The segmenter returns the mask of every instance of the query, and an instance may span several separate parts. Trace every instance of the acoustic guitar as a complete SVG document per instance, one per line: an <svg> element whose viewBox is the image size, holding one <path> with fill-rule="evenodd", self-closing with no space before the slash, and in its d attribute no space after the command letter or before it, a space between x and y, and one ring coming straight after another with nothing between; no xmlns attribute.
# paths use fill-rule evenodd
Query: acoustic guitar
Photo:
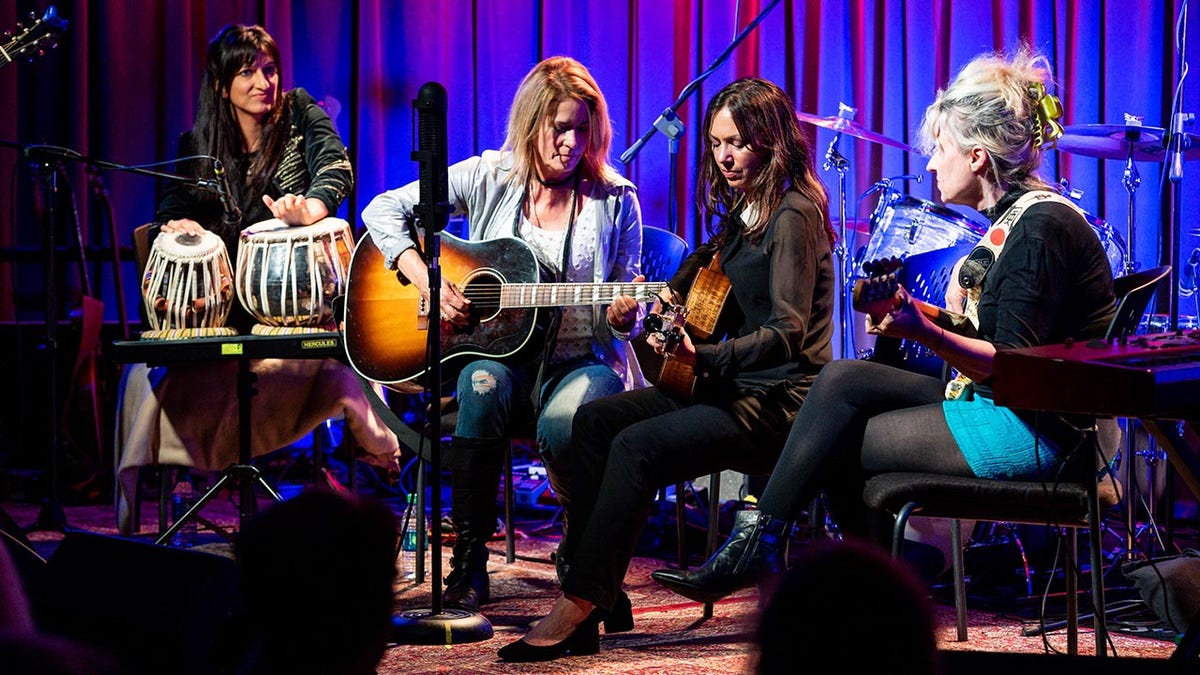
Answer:
<svg viewBox="0 0 1200 675"><path fill-rule="evenodd" d="M6 65L20 58L32 59L44 53L43 46L53 46L55 40L67 28L68 22L58 16L54 6L49 6L41 18L37 18L26 28L21 23L17 23L15 34L10 37L6 37L0 47L0 66ZM36 14L31 13L29 18L34 19Z"/></svg>
<svg viewBox="0 0 1200 675"><path fill-rule="evenodd" d="M700 268L683 305L664 306L659 314L646 317L643 322L647 335L655 335L662 343L665 356L655 386L672 397L682 401L690 401L694 393L697 379L692 366L683 364L671 356L682 341L682 330L686 330L689 336L696 342L711 340L716 330L716 325L731 290L731 283L728 277L720 270L719 252L706 267Z"/></svg>
<svg viewBox="0 0 1200 675"><path fill-rule="evenodd" d="M439 263L443 278L455 283L471 302L471 319L468 328L454 331L444 326L440 335L441 363L450 369L476 359L529 359L541 351L552 308L611 304L617 296L626 295L642 303L666 286L666 282L584 283L542 283L541 270L532 249L519 238L502 238L472 243L442 232ZM418 377L428 370L426 355L428 307L416 287L385 266L382 254L368 233L356 245L347 277L344 327L346 352L350 364L362 377L391 387Z"/></svg>

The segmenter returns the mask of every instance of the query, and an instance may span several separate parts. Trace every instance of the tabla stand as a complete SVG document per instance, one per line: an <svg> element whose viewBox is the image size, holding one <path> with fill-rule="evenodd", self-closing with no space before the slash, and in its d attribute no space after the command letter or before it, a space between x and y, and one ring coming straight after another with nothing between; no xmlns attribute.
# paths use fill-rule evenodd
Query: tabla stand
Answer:
<svg viewBox="0 0 1200 675"><path fill-rule="evenodd" d="M205 505L221 492L230 481L239 492L239 531L244 531L247 520L257 512L257 503L254 491L255 482L261 486L275 502L282 501L282 497L264 478L258 468L252 464L252 439L251 416L252 400L257 391L255 384L258 376L250 369L249 356L238 359L236 390L238 405L239 431L239 454L237 463L226 468L219 480L210 487L192 506L155 540L155 545L171 541L176 532L192 519L199 519L210 527L215 527L201 518L199 514Z"/></svg>

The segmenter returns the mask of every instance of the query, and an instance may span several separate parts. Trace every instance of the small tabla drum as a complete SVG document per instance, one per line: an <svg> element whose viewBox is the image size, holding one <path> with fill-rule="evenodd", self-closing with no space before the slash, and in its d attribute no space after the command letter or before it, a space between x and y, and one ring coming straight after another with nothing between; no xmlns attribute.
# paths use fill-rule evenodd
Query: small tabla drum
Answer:
<svg viewBox="0 0 1200 675"><path fill-rule="evenodd" d="M142 338L175 338L232 335L237 331L224 326L232 305L233 291L231 266L225 244L216 234L206 231L201 235L178 233L162 233L155 239L149 253L141 285L142 295L150 330L142 333Z"/></svg>
<svg viewBox="0 0 1200 675"><path fill-rule="evenodd" d="M966 243L976 244L986 232L989 226L985 221L976 220L964 214L932 202L909 196L895 195L872 218L871 235L860 259L859 263L893 257L901 258L922 253L954 247Z"/></svg>
<svg viewBox="0 0 1200 675"><path fill-rule="evenodd" d="M237 296L244 307L259 323L252 330L257 334L322 331L334 329L333 300L345 290L354 243L348 222L337 218L327 218L309 226L290 226L278 219L262 221L243 230L240 236L237 260L236 283Z"/></svg>

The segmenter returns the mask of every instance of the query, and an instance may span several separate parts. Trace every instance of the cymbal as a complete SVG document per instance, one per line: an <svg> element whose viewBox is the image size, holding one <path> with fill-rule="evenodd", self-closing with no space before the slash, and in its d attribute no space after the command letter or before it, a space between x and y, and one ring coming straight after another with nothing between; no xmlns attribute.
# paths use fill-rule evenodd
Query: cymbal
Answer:
<svg viewBox="0 0 1200 675"><path fill-rule="evenodd" d="M851 136L865 140L886 145L910 152L913 150L910 146L865 128L853 121L837 116L823 117L803 112L797 112L796 116L802 122L844 133Z"/></svg>
<svg viewBox="0 0 1200 675"><path fill-rule="evenodd" d="M1160 162L1166 158L1165 141L1166 133L1163 128L1134 125L1111 125L1093 124L1065 126L1063 136L1058 139L1056 146L1058 150L1098 158L1123 160L1128 158L1132 149L1133 161ZM1187 138L1184 147L1188 147Z"/></svg>

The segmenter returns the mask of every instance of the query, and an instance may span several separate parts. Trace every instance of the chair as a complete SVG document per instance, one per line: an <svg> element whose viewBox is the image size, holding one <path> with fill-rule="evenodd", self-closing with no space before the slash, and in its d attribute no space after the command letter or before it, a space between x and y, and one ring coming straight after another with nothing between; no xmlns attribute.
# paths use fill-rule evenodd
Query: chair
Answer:
<svg viewBox="0 0 1200 675"><path fill-rule="evenodd" d="M1054 526L1070 530L1065 554L1068 650L1072 655L1078 652L1078 614L1076 570L1076 537L1078 529L1087 528L1089 535L1092 595L1095 617L1096 655L1105 655L1107 638L1104 622L1103 555L1100 541L1102 512L1119 502L1120 494L1115 482L1106 477L1097 475L1094 464L1087 462L1076 467L1076 478L1053 485L1038 481L1009 481L906 472L880 474L869 479L864 490L864 500L869 507L893 514L895 521L893 533L893 556L901 557L906 524L912 515L951 519L952 565L958 641L966 641L966 599L960 518ZM1117 311L1105 334L1111 338L1124 337L1134 332L1151 298L1171 269L1164 266L1116 279ZM1095 431L1091 429L1087 442L1096 443Z"/></svg>

